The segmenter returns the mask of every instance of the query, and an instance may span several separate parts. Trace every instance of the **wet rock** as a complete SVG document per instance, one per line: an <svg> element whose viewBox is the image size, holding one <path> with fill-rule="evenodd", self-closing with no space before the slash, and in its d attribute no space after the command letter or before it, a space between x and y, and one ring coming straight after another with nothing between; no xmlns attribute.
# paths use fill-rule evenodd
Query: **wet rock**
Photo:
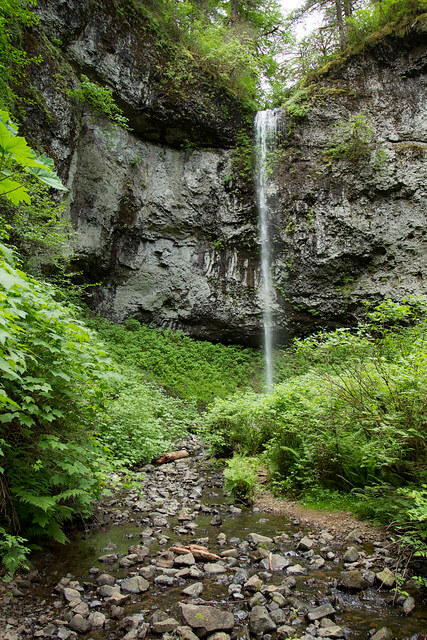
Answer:
<svg viewBox="0 0 427 640"><path fill-rule="evenodd" d="M176 628L172 634L172 637L181 640L199 640L198 636L196 636L189 626L180 626Z"/></svg>
<svg viewBox="0 0 427 640"><path fill-rule="evenodd" d="M262 588L263 582L260 577L256 574L254 574L244 585L244 589L249 592L254 592L259 590Z"/></svg>
<svg viewBox="0 0 427 640"><path fill-rule="evenodd" d="M376 579L381 583L381 587L391 588L394 586L396 579L395 581L395 576L392 571L386 567L383 571L376 573Z"/></svg>
<svg viewBox="0 0 427 640"><path fill-rule="evenodd" d="M336 613L335 609L333 607L330 603L325 603L308 612L307 619L311 622L327 617Z"/></svg>
<svg viewBox="0 0 427 640"><path fill-rule="evenodd" d="M80 601L77 605L73 607L73 613L82 615L82 616L86 618L89 614L89 608L88 604L82 601Z"/></svg>
<svg viewBox="0 0 427 640"><path fill-rule="evenodd" d="M234 617L231 612L219 609L209 606L203 606L179 603L178 608L182 619L185 624L193 629L196 629L201 638L215 631L223 631L232 630L234 626Z"/></svg>
<svg viewBox="0 0 427 640"><path fill-rule="evenodd" d="M130 545L128 551L130 555L132 555L136 554L139 562L143 561L143 560L149 553L149 548L143 545Z"/></svg>
<svg viewBox="0 0 427 640"><path fill-rule="evenodd" d="M405 615L410 615L414 609L415 607L415 601L413 597L412 596L408 596L404 601L402 607L403 607L403 611Z"/></svg>
<svg viewBox="0 0 427 640"><path fill-rule="evenodd" d="M106 598L110 597L115 593L120 593L120 587L117 585L103 585L97 589L97 592L101 597Z"/></svg>
<svg viewBox="0 0 427 640"><path fill-rule="evenodd" d="M285 623L287 619L287 615L283 610L279 608L270 612L270 616L273 621L276 625L281 625Z"/></svg>
<svg viewBox="0 0 427 640"><path fill-rule="evenodd" d="M100 629L104 627L106 619L106 616L101 612L96 611L89 614L88 621L91 627L91 629Z"/></svg>
<svg viewBox="0 0 427 640"><path fill-rule="evenodd" d="M187 553L189 554L178 555L174 560L174 565L177 566L190 566L195 564L196 562L194 557L192 553Z"/></svg>
<svg viewBox="0 0 427 640"><path fill-rule="evenodd" d="M119 567L124 568L129 568L135 565L140 561L138 558L138 554L130 554L120 559L119 563Z"/></svg>
<svg viewBox="0 0 427 640"><path fill-rule="evenodd" d="M279 640L285 639L287 638L291 638L295 636L295 627L292 627L288 625L281 625L281 626L277 628L277 636Z"/></svg>
<svg viewBox="0 0 427 640"><path fill-rule="evenodd" d="M199 597L203 590L203 584L200 582L196 582L182 590L182 594L187 596L194 597Z"/></svg>
<svg viewBox="0 0 427 640"><path fill-rule="evenodd" d="M80 634L87 633L90 629L90 622L79 614L75 614L69 623L69 628L74 631Z"/></svg>
<svg viewBox="0 0 427 640"><path fill-rule="evenodd" d="M265 605L267 601L266 599L261 592L257 592L250 598L249 602L249 606L251 609L257 606L263 606Z"/></svg>
<svg viewBox="0 0 427 640"><path fill-rule="evenodd" d="M392 640L393 636L392 632L386 627L383 627L377 631L371 638L371 640Z"/></svg>
<svg viewBox="0 0 427 640"><path fill-rule="evenodd" d="M221 557L226 558L238 558L240 554L238 549L229 549L221 552Z"/></svg>
<svg viewBox="0 0 427 640"><path fill-rule="evenodd" d="M121 589L126 593L138 594L147 591L149 587L149 582L141 576L135 576L123 580L121 584Z"/></svg>
<svg viewBox="0 0 427 640"><path fill-rule="evenodd" d="M178 621L171 617L164 620L156 622L152 626L152 631L157 634L161 634L173 631L180 626Z"/></svg>
<svg viewBox="0 0 427 640"><path fill-rule="evenodd" d="M154 579L155 584L161 585L162 586L169 587L173 586L176 582L176 578L174 576L163 574L161 574Z"/></svg>
<svg viewBox="0 0 427 640"><path fill-rule="evenodd" d="M108 585L110 586L114 585L116 581L115 577L109 574L105 573L101 573L97 578L96 583L100 586Z"/></svg>
<svg viewBox="0 0 427 640"><path fill-rule="evenodd" d="M269 556L262 560L260 564L265 568L272 571L277 571L282 570L290 565L291 559L287 557L282 556L278 554L269 554Z"/></svg>
<svg viewBox="0 0 427 640"><path fill-rule="evenodd" d="M343 557L343 561L347 563L351 563L356 562L359 558L359 552L357 548L353 546L350 546L346 551Z"/></svg>
<svg viewBox="0 0 427 640"><path fill-rule="evenodd" d="M348 534L345 538L347 542L361 544L362 542L362 535L360 531L356 529L355 529L348 533Z"/></svg>
<svg viewBox="0 0 427 640"><path fill-rule="evenodd" d="M263 544L266 545L272 545L273 543L273 539L269 537L265 536L255 533L251 533L247 535L246 539L251 543L255 545Z"/></svg>
<svg viewBox="0 0 427 640"><path fill-rule="evenodd" d="M209 636L209 640L230 640L230 635L223 632L215 632L215 633Z"/></svg>
<svg viewBox="0 0 427 640"><path fill-rule="evenodd" d="M117 554L104 554L98 558L98 561L105 564L114 564L117 562L118 558Z"/></svg>
<svg viewBox="0 0 427 640"><path fill-rule="evenodd" d="M313 546L313 540L306 536L304 536L299 543L297 548L303 551L307 551L311 549Z"/></svg>
<svg viewBox="0 0 427 640"><path fill-rule="evenodd" d="M63 591L63 595L67 602L73 602L81 599L81 594L77 590L70 588L66 587Z"/></svg>
<svg viewBox="0 0 427 640"><path fill-rule="evenodd" d="M209 574L214 575L218 574L225 573L227 570L226 566L221 562L217 562L215 563L206 563L204 566L205 572Z"/></svg>
<svg viewBox="0 0 427 640"><path fill-rule="evenodd" d="M287 571L288 575L305 575L307 572L307 570L303 568L300 564L295 564L297 565L288 566Z"/></svg>
<svg viewBox="0 0 427 640"><path fill-rule="evenodd" d="M339 588L357 591L365 589L368 585L367 581L359 570L353 570L349 571L344 571L340 573L338 584Z"/></svg>
<svg viewBox="0 0 427 640"><path fill-rule="evenodd" d="M251 611L249 619L249 628L252 633L256 635L260 635L275 630L277 626L270 616L267 610L264 606L255 606Z"/></svg>
<svg viewBox="0 0 427 640"><path fill-rule="evenodd" d="M107 603L111 606L123 606L130 598L130 596L126 594L123 594L119 592L115 592L108 598Z"/></svg>

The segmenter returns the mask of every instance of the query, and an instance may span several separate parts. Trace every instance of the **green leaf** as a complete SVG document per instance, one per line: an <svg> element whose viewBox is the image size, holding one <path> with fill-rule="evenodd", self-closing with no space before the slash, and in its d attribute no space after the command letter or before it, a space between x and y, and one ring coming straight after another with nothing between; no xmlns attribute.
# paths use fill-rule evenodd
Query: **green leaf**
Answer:
<svg viewBox="0 0 427 640"><path fill-rule="evenodd" d="M21 202L25 202L27 204L31 204L31 199L26 188L20 183L13 180L9 178L4 178L0 180L0 196L3 195L15 205L19 205Z"/></svg>
<svg viewBox="0 0 427 640"><path fill-rule="evenodd" d="M42 182L53 188L64 191L68 191L68 189L64 186L59 178L55 172L51 168L46 165L41 167L29 167L28 170L31 174L35 176ZM52 165L53 167L53 160Z"/></svg>

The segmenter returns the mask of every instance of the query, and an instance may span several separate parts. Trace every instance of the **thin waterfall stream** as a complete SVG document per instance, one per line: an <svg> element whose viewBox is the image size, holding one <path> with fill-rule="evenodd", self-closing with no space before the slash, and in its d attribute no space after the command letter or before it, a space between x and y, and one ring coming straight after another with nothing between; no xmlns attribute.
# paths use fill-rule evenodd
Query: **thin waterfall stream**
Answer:
<svg viewBox="0 0 427 640"><path fill-rule="evenodd" d="M260 229L261 257L261 279L263 314L264 358L265 358L266 388L267 392L271 393L273 386L273 354L274 346L273 323L273 315L272 308L274 300L273 285L271 273L271 247L270 214L268 201L269 169L269 160L276 146L279 117L283 111L278 109L271 109L257 112L255 120L256 164L256 187L257 201Z"/></svg>

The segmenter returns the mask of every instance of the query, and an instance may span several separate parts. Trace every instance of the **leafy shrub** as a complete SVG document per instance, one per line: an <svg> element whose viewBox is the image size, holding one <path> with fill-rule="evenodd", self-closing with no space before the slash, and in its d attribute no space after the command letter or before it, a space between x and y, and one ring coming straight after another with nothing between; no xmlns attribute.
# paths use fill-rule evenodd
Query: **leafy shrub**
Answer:
<svg viewBox="0 0 427 640"><path fill-rule="evenodd" d="M13 266L11 251L0 245L0 366L2 373L0 392L0 526L7 535L15 537L22 530L26 537L45 534L61 541L67 539L61 525L77 513L87 515L90 511L90 502L99 490L103 475L100 466L103 456L102 450L90 436L90 427L103 401L111 376L111 365L106 355L99 347L93 335L76 317L72 310L55 301L53 288L27 276ZM2 547L8 569L12 570L21 560L7 550L7 538ZM19 548L25 543L17 539Z"/></svg>
<svg viewBox="0 0 427 640"><path fill-rule="evenodd" d="M247 502L252 501L256 484L257 470L259 463L257 459L235 455L233 458L227 461L227 466L224 472L225 482L224 487L226 492L230 492L236 500Z"/></svg>
<svg viewBox="0 0 427 640"><path fill-rule="evenodd" d="M160 388L145 381L137 370L129 367L121 369L114 395L106 404L105 410L99 414L97 421L97 437L115 459L115 463L127 466L150 461L168 449L177 438L183 436L194 424L198 416L194 406L179 399L165 395Z"/></svg>
<svg viewBox="0 0 427 640"><path fill-rule="evenodd" d="M373 146L374 133L372 128L367 119L365 114L362 112L350 117L347 122L338 122L335 126L334 141L334 145L327 150L328 155L336 159L343 159L354 163L369 159Z"/></svg>
<svg viewBox="0 0 427 640"><path fill-rule="evenodd" d="M426 319L420 303L415 326L401 326L402 314L414 313L415 306L387 302L368 313L367 323L354 335L342 330L318 335L295 343L296 353L307 360L305 372L289 377L275 388L271 395L266 396L249 393L214 403L205 420L206 429L215 449L222 455L233 450L249 455L263 453L284 488L297 492L317 484L333 490L349 490L383 484L397 487L424 480L426 467L425 406L427 369L425 355ZM377 325L384 326L384 315L400 318L399 323L379 338Z"/></svg>
<svg viewBox="0 0 427 640"><path fill-rule="evenodd" d="M106 116L111 122L124 128L129 130L128 120L123 114L122 110L117 105L113 97L113 92L111 88L101 86L97 83L89 80L88 76L82 75L80 85L77 89L69 91L69 96L85 104L91 109L97 113Z"/></svg>
<svg viewBox="0 0 427 640"><path fill-rule="evenodd" d="M126 326L113 324L99 318L94 321L88 319L89 325L96 329L111 354L117 361L132 367L141 373L147 374L150 380L164 386L166 391L187 400L196 402L201 408L217 397L223 397L231 394L239 387L248 388L255 369L259 363L259 356L252 350L234 346L229 346L191 339L178 331L160 330L137 324L135 320L128 320Z"/></svg>

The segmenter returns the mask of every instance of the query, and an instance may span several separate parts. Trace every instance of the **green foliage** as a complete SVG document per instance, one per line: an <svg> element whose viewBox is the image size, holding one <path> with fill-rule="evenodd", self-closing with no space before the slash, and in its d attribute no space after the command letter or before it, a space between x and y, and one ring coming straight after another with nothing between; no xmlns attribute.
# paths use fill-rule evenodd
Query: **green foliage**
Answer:
<svg viewBox="0 0 427 640"><path fill-rule="evenodd" d="M50 188L33 177L26 182L26 188L31 199L31 204L21 203L16 206L9 202L5 201L0 208L0 226L6 231L4 238L10 244L16 247L19 251L23 269L33 274L51 274L52 268L56 271L63 268L68 262L70 255L70 241L72 234L71 226L65 217L65 202L58 203L52 197Z"/></svg>
<svg viewBox="0 0 427 640"><path fill-rule="evenodd" d="M231 493L236 500L247 502L253 500L254 493L256 485L257 469L259 465L259 461L255 458L251 458L235 455L233 458L227 461L227 466L224 472L225 482L224 487L225 491Z"/></svg>
<svg viewBox="0 0 427 640"><path fill-rule="evenodd" d="M255 162L253 142L247 134L240 132L237 136L237 142L232 154L232 166L234 171L241 179L246 180L252 179L254 174Z"/></svg>
<svg viewBox="0 0 427 640"><path fill-rule="evenodd" d="M20 44L21 33L23 28L36 24L38 20L31 8L37 5L36 0L0 0L0 109L13 109L16 105L18 98L15 92L17 84L21 83L25 80L27 67L32 63L38 64L42 61L40 57L29 57Z"/></svg>
<svg viewBox="0 0 427 640"><path fill-rule="evenodd" d="M427 371L425 341L427 336L426 305L425 300L408 300L400 304L387 301L367 311L366 318L356 331L341 329L329 333L323 332L303 340L296 340L292 349L284 354L287 364L277 371L282 380L274 389L272 395L240 394L229 400L216 400L205 419L205 426L213 447L222 456L237 451L241 454L265 456L278 487L294 494L319 486L334 492L368 491L377 486L392 487L392 491L426 481L427 451L425 437L425 406ZM401 504L398 511L408 520L408 510Z"/></svg>
<svg viewBox="0 0 427 640"><path fill-rule="evenodd" d="M84 104L96 113L107 117L113 124L118 125L129 130L128 120L123 114L122 110L117 105L113 97L113 92L110 88L101 86L97 83L89 80L88 76L82 75L80 85L77 89L69 91L69 96Z"/></svg>
<svg viewBox="0 0 427 640"><path fill-rule="evenodd" d="M3 578L5 580L10 580L15 572L22 567L26 568L28 565L26 558L30 550L29 548L25 546L26 540L19 536L10 535L3 527L0 527L0 557L7 573Z"/></svg>
<svg viewBox="0 0 427 640"><path fill-rule="evenodd" d="M102 451L90 436L90 426L98 412L109 384L111 366L106 355L99 347L93 335L75 316L74 311L55 301L53 289L29 277L14 267L10 250L0 245L0 366L2 373L0 392L0 524L8 536L15 536L22 529L27 537L44 534L64 542L63 523L77 513L88 516L91 501L100 488ZM24 541L19 539L15 557L3 546L7 568L11 571L22 559Z"/></svg>
<svg viewBox="0 0 427 640"><path fill-rule="evenodd" d="M311 103L309 100L309 88L303 88L293 92L291 96L284 102L284 107L289 115L295 118L304 118L310 111L312 107Z"/></svg>
<svg viewBox="0 0 427 640"><path fill-rule="evenodd" d="M26 182L25 172L48 186L63 191L67 190L63 185L54 170L54 162L45 156L38 156L28 145L25 138L17 135L18 126L11 120L8 111L0 111L0 198L4 197L14 205L18 205L23 202L27 204L31 204L31 199Z"/></svg>
<svg viewBox="0 0 427 640"><path fill-rule="evenodd" d="M350 117L347 122L338 122L335 126L335 131L333 137L333 146L329 147L327 151L328 155L336 159L342 159L354 163L369 160L373 148L374 132L364 113L361 112Z"/></svg>
<svg viewBox="0 0 427 640"><path fill-rule="evenodd" d="M103 445L107 447L117 464L130 466L143 462L149 462L169 448L176 439L183 436L194 424L198 416L196 409L192 404L167 395L158 387L147 382L136 368L122 367L120 371L120 377L114 389L114 395L107 401L105 410L97 416L97 437Z"/></svg>
<svg viewBox="0 0 427 640"><path fill-rule="evenodd" d="M254 367L259 363L258 356L252 350L238 347L193 340L182 333L169 330L159 330L141 325L135 320L128 320L126 326L112 324L99 318L94 321L87 320L97 331L111 354L117 361L134 368L141 373L148 375L150 380L163 385L168 392L187 400L194 401L200 406L204 406L217 397L223 397L232 393L239 387L248 388Z"/></svg>
<svg viewBox="0 0 427 640"><path fill-rule="evenodd" d="M377 32L386 25L398 23L414 17L419 13L426 10L425 2L419 2L419 0L382 0L379 2L372 2L367 6L361 7L355 10L352 15L346 19L347 41L348 45L356 45L362 42L371 34Z"/></svg>

